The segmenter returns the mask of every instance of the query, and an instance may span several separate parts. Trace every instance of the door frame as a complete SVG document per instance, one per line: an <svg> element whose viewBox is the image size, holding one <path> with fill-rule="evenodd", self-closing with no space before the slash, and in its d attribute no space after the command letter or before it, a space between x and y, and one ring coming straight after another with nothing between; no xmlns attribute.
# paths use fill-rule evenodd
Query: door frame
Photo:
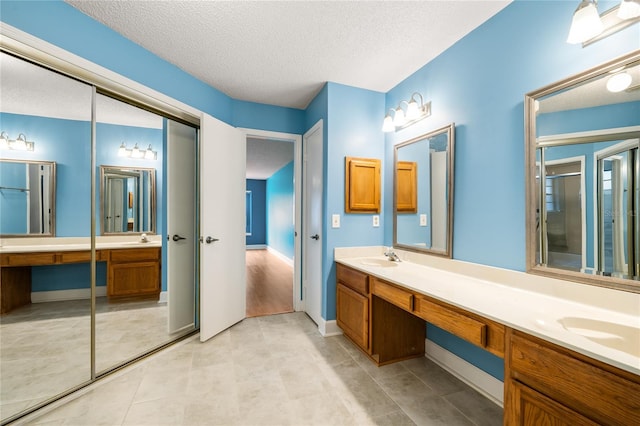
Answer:
<svg viewBox="0 0 640 426"><path fill-rule="evenodd" d="M304 195L302 189L302 135L296 134L279 132L245 128L238 128L243 134L244 143L246 144L247 138L262 139L267 143L271 140L291 141L294 145L294 252L294 271L293 294L293 307L294 311L300 311L304 310L304 302L302 288L302 246L301 242L302 208L302 198Z"/></svg>

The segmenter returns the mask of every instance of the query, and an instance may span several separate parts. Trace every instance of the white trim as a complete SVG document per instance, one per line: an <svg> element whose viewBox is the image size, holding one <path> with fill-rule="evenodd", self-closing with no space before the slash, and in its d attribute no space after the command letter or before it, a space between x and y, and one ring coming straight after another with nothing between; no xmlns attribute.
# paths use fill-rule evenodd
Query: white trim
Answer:
<svg viewBox="0 0 640 426"><path fill-rule="evenodd" d="M166 291L161 291L159 295L159 298L158 303L167 303L168 301L168 292Z"/></svg>
<svg viewBox="0 0 640 426"><path fill-rule="evenodd" d="M262 250L267 249L267 245L265 244L256 244L252 245L247 245L246 248L248 250Z"/></svg>
<svg viewBox="0 0 640 426"><path fill-rule="evenodd" d="M274 255L284 262L288 264L289 266L294 267L294 260L281 253L275 249L269 246L266 247L267 251Z"/></svg>
<svg viewBox="0 0 640 426"><path fill-rule="evenodd" d="M302 226L302 198L304 195L302 191L302 135L271 131L243 128L238 128L244 133L245 139L245 144L248 137L268 140L272 139L293 141L294 145L294 229L295 233L294 242L294 260L286 258L287 263L294 267L293 304L294 311L300 311L304 310L304 302L301 289L302 287L302 247L300 240Z"/></svg>
<svg viewBox="0 0 640 426"><path fill-rule="evenodd" d="M326 321L324 318L321 318L321 322L318 326L318 330L323 337L327 337L341 335L343 334L342 330L337 326L337 321L335 320Z"/></svg>
<svg viewBox="0 0 640 426"><path fill-rule="evenodd" d="M431 341L427 339L425 343L425 356L456 377L479 392L502 408L504 400L504 383L475 366Z"/></svg>
<svg viewBox="0 0 640 426"><path fill-rule="evenodd" d="M91 291L88 287L83 289L75 289L65 290L49 291L31 292L31 303L41 303L58 301L79 300L90 299L91 295ZM96 286L96 297L103 297L107 295L106 286Z"/></svg>
<svg viewBox="0 0 640 426"><path fill-rule="evenodd" d="M627 127L613 128L579 132L541 136L536 138L536 143L541 144L548 144L572 139L595 138L605 136L610 137L608 136L622 135L621 138L627 139L627 134L635 132L640 132L640 126L629 126ZM617 140L614 138L607 138L607 140Z"/></svg>

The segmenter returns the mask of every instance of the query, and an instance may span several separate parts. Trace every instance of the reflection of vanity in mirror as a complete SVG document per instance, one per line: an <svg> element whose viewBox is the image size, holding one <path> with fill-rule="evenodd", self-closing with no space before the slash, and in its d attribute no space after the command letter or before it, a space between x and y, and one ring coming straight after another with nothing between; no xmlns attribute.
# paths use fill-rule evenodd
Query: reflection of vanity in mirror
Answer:
<svg viewBox="0 0 640 426"><path fill-rule="evenodd" d="M394 247L452 257L453 182L453 176L455 127L453 123L447 126L399 144L395 147L394 196Z"/></svg>
<svg viewBox="0 0 640 426"><path fill-rule="evenodd" d="M155 175L155 168L138 168L114 166L100 166L101 224L101 235L107 235L125 233L155 233L156 202Z"/></svg>
<svg viewBox="0 0 640 426"><path fill-rule="evenodd" d="M640 152L640 52L636 52L527 95L525 104L528 129L526 133L527 177L527 248L528 268L532 272L640 292ZM629 83L615 87L618 81Z"/></svg>
<svg viewBox="0 0 640 426"><path fill-rule="evenodd" d="M0 236L55 236L55 210L56 166L55 162L43 161L9 160L4 158L0 162Z"/></svg>

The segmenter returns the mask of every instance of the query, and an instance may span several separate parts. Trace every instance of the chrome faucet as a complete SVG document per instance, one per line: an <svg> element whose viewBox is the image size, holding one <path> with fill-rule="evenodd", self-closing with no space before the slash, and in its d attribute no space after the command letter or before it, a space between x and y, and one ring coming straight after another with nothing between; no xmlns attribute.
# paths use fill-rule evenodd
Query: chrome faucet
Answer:
<svg viewBox="0 0 640 426"><path fill-rule="evenodd" d="M388 248L384 255L387 256L389 261L400 262L401 262L401 260L394 251L390 248Z"/></svg>

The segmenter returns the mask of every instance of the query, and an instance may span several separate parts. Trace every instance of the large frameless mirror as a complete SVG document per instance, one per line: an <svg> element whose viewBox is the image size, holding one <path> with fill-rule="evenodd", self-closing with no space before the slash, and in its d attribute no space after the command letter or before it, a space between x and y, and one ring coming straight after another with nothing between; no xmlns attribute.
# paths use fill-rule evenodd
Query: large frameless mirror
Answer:
<svg viewBox="0 0 640 426"><path fill-rule="evenodd" d="M530 272L638 292L640 285L640 50L526 95L525 99L526 121L527 203L527 248L528 268Z"/></svg>
<svg viewBox="0 0 640 426"><path fill-rule="evenodd" d="M106 235L126 233L155 233L156 203L155 168L145 168L110 166L100 166L100 190L101 234Z"/></svg>
<svg viewBox="0 0 640 426"><path fill-rule="evenodd" d="M453 123L447 126L399 144L395 146L394 177L394 247L444 256L452 257L453 182L455 127Z"/></svg>
<svg viewBox="0 0 640 426"><path fill-rule="evenodd" d="M13 236L55 236L55 173L56 169L55 162L46 161L14 160L1 159L0 164L0 236L4 237Z"/></svg>

